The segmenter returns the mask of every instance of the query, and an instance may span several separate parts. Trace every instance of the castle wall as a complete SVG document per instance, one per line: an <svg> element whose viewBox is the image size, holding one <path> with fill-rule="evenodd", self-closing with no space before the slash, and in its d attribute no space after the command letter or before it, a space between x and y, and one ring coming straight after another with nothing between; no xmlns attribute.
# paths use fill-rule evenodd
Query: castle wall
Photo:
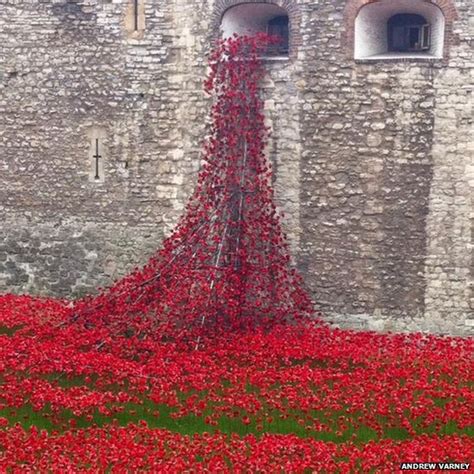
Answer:
<svg viewBox="0 0 474 474"><path fill-rule="evenodd" d="M145 5L147 35L127 31L130 12L126 2L35 3L3 4L0 29L3 72L0 105L2 119L1 136L2 156L1 167L0 212L2 219L0 247L0 286L5 290L61 295L82 295L108 283L147 259L174 225L192 188L198 166L205 108L201 80L205 71L204 54L196 39L203 35L193 33L195 17L186 21L186 4L164 2ZM100 180L94 181L91 138L99 129L102 133L101 152L104 172Z"/></svg>
<svg viewBox="0 0 474 474"><path fill-rule="evenodd" d="M445 60L368 61L351 59L347 37L347 3L342 0L276 0L272 3L289 8L292 33L290 60L266 62L269 73L264 85L267 119L272 132L268 153L274 167L274 184L279 205L286 215L284 222L295 257L316 302L328 320L342 326L383 330L424 330L454 334L471 334L474 323L472 228L474 173L472 134L472 2L456 0L458 18L448 32L449 54ZM93 292L146 261L177 222L196 179L209 104L202 87L208 48L217 31L219 17L234 0L141 0L138 29L134 32L132 2L102 0L20 3L0 2L0 290L74 297ZM99 179L95 180L95 138L99 138Z"/></svg>

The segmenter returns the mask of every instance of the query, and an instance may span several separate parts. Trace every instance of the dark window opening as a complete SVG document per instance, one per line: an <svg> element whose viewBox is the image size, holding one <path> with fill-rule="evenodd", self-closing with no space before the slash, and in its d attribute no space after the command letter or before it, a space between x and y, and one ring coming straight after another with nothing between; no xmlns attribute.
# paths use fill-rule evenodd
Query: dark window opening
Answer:
<svg viewBox="0 0 474 474"><path fill-rule="evenodd" d="M415 14L398 14L391 17L388 22L388 50L392 52L408 52L425 51L429 50L431 42L431 28L423 16Z"/></svg>
<svg viewBox="0 0 474 474"><path fill-rule="evenodd" d="M133 6L134 8L134 31L138 31L139 24L139 5L138 0L134 0Z"/></svg>
<svg viewBox="0 0 474 474"><path fill-rule="evenodd" d="M268 55L275 56L288 55L289 51L289 18L285 15L281 15L283 16L278 16L270 20L267 25L267 33L273 36L277 36L281 38L281 42L275 45L271 46L268 50Z"/></svg>

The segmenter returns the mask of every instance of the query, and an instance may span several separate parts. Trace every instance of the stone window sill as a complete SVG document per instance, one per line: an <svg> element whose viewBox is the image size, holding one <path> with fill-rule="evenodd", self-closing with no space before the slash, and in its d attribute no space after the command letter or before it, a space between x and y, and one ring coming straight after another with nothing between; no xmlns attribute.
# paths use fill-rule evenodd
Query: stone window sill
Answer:
<svg viewBox="0 0 474 474"><path fill-rule="evenodd" d="M358 63L385 62L430 62L439 61L444 58L433 55L425 53L385 53L371 56L363 57L353 59Z"/></svg>
<svg viewBox="0 0 474 474"><path fill-rule="evenodd" d="M280 62L289 61L289 57L287 56L263 56L258 59L260 59L264 61L273 62Z"/></svg>

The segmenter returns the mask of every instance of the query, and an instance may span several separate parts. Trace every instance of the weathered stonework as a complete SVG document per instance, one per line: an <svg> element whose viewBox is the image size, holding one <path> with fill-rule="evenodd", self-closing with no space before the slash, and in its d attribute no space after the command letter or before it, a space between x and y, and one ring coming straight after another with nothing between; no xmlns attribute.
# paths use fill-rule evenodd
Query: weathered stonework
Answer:
<svg viewBox="0 0 474 474"><path fill-rule="evenodd" d="M411 58L373 61L353 60L353 21L364 0L273 0L268 2L288 10L291 34L289 59L265 61L270 74L263 85L268 122L272 132L268 153L274 167L274 185L296 261L318 306L330 321L343 326L381 330L418 330L465 335L474 334L473 253L474 205L474 155L472 135L473 59L472 55L474 4L469 0L431 0L442 8L446 22L444 59ZM24 1L0 0L0 286L0 290L74 297L95 291L145 261L176 223L194 186L210 103L201 86L206 72L206 55L226 10L242 2L234 0L140 0L136 31L133 4L130 0L84 0ZM100 139L100 179L95 179L95 138Z"/></svg>

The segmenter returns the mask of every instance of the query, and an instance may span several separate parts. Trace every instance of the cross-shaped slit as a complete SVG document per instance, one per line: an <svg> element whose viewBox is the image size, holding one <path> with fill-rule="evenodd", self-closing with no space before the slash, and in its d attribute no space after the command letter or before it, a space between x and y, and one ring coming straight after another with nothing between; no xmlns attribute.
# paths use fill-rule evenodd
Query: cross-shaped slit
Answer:
<svg viewBox="0 0 474 474"><path fill-rule="evenodd" d="M96 148L95 155L93 155L93 158L95 158L95 174L94 178L95 180L99 180L100 179L99 170L99 161L102 157L99 153L99 140L97 137L95 140Z"/></svg>

